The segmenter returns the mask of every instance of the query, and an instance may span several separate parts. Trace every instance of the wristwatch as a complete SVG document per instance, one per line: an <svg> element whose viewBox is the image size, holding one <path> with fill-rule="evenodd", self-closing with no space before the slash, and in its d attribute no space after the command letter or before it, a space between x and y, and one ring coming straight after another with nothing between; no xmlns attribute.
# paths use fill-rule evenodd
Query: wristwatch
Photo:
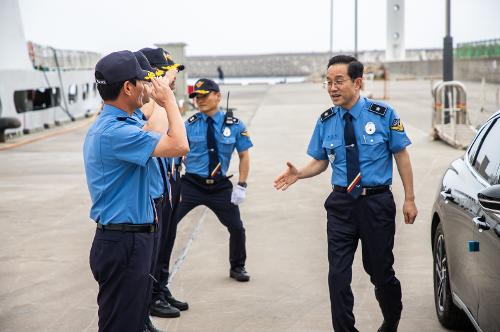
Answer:
<svg viewBox="0 0 500 332"><path fill-rule="evenodd" d="M237 184L242 187L245 188L247 188L247 183L245 182L238 182Z"/></svg>

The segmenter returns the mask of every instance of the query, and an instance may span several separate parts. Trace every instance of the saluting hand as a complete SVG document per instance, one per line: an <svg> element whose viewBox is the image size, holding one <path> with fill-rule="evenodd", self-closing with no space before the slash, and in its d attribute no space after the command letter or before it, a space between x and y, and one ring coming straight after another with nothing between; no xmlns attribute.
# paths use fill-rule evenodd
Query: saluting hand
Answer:
<svg viewBox="0 0 500 332"><path fill-rule="evenodd" d="M405 200L403 207L403 212L406 224L413 224L415 220L418 213L414 200Z"/></svg>
<svg viewBox="0 0 500 332"><path fill-rule="evenodd" d="M169 86L170 82L168 77L166 75L165 77L153 78L151 80L153 87L152 86L151 96L156 103L164 108L167 104L170 96L172 92Z"/></svg>
<svg viewBox="0 0 500 332"><path fill-rule="evenodd" d="M280 190L284 191L285 190L293 184L299 179L299 174L298 170L292 163L288 162L287 163L287 167L288 167L281 175L276 178L274 182L274 187L278 190L282 189Z"/></svg>

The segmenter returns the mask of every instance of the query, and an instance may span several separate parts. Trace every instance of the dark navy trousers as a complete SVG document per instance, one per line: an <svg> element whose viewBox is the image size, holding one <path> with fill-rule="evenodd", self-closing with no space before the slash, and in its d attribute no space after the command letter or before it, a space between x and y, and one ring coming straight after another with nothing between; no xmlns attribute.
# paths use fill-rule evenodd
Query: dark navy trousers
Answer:
<svg viewBox="0 0 500 332"><path fill-rule="evenodd" d="M155 243L157 239L157 233L136 233L116 231L104 231L97 229L95 235L90 252L89 262L93 276L100 286L97 299L99 320L98 324L100 332L117 331L143 331L148 313L150 300L152 280L149 274L153 272L152 265Z"/></svg>
<svg viewBox="0 0 500 332"><path fill-rule="evenodd" d="M213 184L206 184L202 178L187 173L181 179L181 200L177 211L175 211L175 221L171 226L176 228L178 224L186 214L199 205L205 205L215 213L219 220L228 230L230 235L229 242L229 259L231 268L238 267L244 267L246 259L246 248L245 243L246 239L245 230L240 215L240 211L238 206L231 203L232 184L230 180L226 178L221 179ZM167 241L169 244L169 257L171 256L172 250L175 240L175 232L171 231L171 238Z"/></svg>
<svg viewBox="0 0 500 332"><path fill-rule="evenodd" d="M400 282L396 277L393 269L394 257L392 252L394 243L396 210L393 195L388 189L387 191L355 199L347 193L333 191L325 201L325 208L327 212L327 225L329 272L328 279L330 295L332 320L334 330L338 332L351 331L356 331L353 311L354 299L350 284L352 279L352 264L359 240L362 245L362 260L365 271L369 274L371 282L375 287L375 295L381 309L385 321L390 324L400 319L402 308L402 298Z"/></svg>
<svg viewBox="0 0 500 332"><path fill-rule="evenodd" d="M170 181L172 196L171 203L168 199L164 199L161 210L161 217L159 216L160 226L159 231L158 250L157 257L155 261L154 276L158 282L154 282L153 288L152 301L154 302L161 294L161 290L168 284L169 272L169 263L171 254L175 240L177 228L177 225L174 221L174 217L179 205L181 186L180 178Z"/></svg>

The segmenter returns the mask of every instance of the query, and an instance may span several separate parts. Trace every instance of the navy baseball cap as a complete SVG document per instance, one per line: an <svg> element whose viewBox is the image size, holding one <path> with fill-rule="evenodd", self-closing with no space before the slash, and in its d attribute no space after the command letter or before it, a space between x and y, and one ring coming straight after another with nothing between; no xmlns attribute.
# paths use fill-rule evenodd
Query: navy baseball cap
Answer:
<svg viewBox="0 0 500 332"><path fill-rule="evenodd" d="M175 63L170 53L161 48L144 48L140 50L146 57L151 65L152 66L162 70L167 71L172 69L176 69L179 71L185 70L185 66L181 64Z"/></svg>
<svg viewBox="0 0 500 332"><path fill-rule="evenodd" d="M148 72L148 76L154 77L156 76L154 72L155 72L154 68L151 66L148 60L142 52L138 51L134 52L133 53L137 60L142 70L146 70Z"/></svg>
<svg viewBox="0 0 500 332"><path fill-rule="evenodd" d="M146 81L151 79L151 77L146 70L142 70L136 58L132 52L127 50L114 52L105 56L98 61L95 68L95 73L96 83L105 85L134 79Z"/></svg>
<svg viewBox="0 0 500 332"><path fill-rule="evenodd" d="M189 98L193 98L197 96L198 94L205 95L211 92L212 91L216 92L220 92L220 89L217 83L216 84L213 80L202 78L197 81L194 85L194 91L189 94Z"/></svg>

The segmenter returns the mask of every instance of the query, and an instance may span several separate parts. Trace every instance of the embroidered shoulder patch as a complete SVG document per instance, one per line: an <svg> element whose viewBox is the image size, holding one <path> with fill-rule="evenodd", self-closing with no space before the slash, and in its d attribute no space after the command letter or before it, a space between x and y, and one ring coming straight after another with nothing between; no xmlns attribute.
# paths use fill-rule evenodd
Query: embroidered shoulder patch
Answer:
<svg viewBox="0 0 500 332"><path fill-rule="evenodd" d="M402 132L404 131L404 127L402 121L399 119L394 119L390 127L390 129L395 131Z"/></svg>
<svg viewBox="0 0 500 332"><path fill-rule="evenodd" d="M241 135L247 137L249 137L250 136L247 130L245 130L241 132Z"/></svg>
<svg viewBox="0 0 500 332"><path fill-rule="evenodd" d="M383 116L386 114L387 108L384 106L379 105L373 102L369 109L369 111L370 111L376 114Z"/></svg>
<svg viewBox="0 0 500 332"><path fill-rule="evenodd" d="M329 118L334 114L332 108L329 108L329 109L325 111L321 114L320 121L323 122Z"/></svg>

